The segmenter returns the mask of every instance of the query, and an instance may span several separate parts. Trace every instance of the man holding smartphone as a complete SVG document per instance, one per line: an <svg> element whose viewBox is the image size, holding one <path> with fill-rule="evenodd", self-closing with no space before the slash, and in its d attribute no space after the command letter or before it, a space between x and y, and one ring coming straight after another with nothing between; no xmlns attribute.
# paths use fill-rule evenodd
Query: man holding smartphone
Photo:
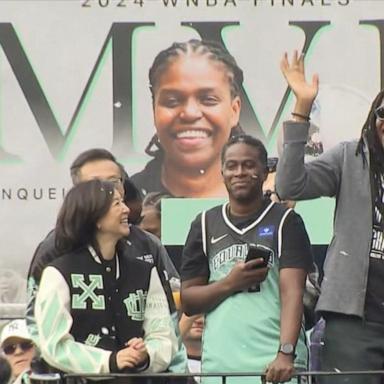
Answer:
<svg viewBox="0 0 384 384"><path fill-rule="evenodd" d="M202 372L265 372L267 381L282 382L291 380L295 369L306 370L308 357L302 325L303 304L302 299L307 271L311 269L312 261L309 239L301 218L294 211L263 196L262 186L267 176L267 152L262 142L248 135L239 135L231 138L222 150L222 173L229 197L229 202L211 209L199 215L192 224L184 250L181 269L182 285L181 291L183 310L189 315L204 313L206 317L202 358ZM257 383L258 379L254 377L227 378L227 383ZM206 377L202 383L220 383L220 378Z"/></svg>

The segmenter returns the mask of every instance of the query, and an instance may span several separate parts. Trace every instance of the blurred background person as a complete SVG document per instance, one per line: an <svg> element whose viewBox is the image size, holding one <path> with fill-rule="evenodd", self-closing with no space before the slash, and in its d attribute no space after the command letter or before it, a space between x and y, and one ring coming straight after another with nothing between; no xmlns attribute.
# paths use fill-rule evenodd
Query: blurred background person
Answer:
<svg viewBox="0 0 384 384"><path fill-rule="evenodd" d="M141 219L139 225L139 227L146 231L151 233L161 239L161 199L166 198L172 197L170 195L165 193L159 192L150 192L144 197L142 206Z"/></svg>
<svg viewBox="0 0 384 384"><path fill-rule="evenodd" d="M185 346L186 346L188 359L188 368L191 373L201 373L201 363L202 343L202 339L204 327L204 315L200 314L191 316L187 316L187 315L183 313L179 323L181 336ZM190 382L200 382L200 377L196 377L193 379L191 378Z"/></svg>
<svg viewBox="0 0 384 384"><path fill-rule="evenodd" d="M123 176L124 200L125 204L130 208L129 222L136 225L140 222L142 210L143 199L140 192L136 187L122 166L121 167L121 173Z"/></svg>
<svg viewBox="0 0 384 384"><path fill-rule="evenodd" d="M168 198L172 196L164 193L158 192L150 192L144 197L143 202L140 222L139 227L144 230L151 233L157 237L161 240L161 200L164 198ZM170 283L171 287L174 301L177 309L180 309L181 305L180 300L180 278L170 277ZM180 254L176 254L172 260L177 268L180 263Z"/></svg>
<svg viewBox="0 0 384 384"><path fill-rule="evenodd" d="M5 358L8 362L11 368L11 383L23 383L24 376L30 372L32 359L34 358L36 352L34 344L28 332L26 321L23 319L19 319L9 322L2 330L0 340L1 349ZM3 364L4 370L7 370L6 365Z"/></svg>

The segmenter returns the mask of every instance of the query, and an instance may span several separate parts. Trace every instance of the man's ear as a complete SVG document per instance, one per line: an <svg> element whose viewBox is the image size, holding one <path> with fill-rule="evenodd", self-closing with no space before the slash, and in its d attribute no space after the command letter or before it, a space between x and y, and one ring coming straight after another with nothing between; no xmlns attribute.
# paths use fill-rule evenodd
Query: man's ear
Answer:
<svg viewBox="0 0 384 384"><path fill-rule="evenodd" d="M266 167L263 173L263 181L264 183L267 179L269 174L268 168Z"/></svg>

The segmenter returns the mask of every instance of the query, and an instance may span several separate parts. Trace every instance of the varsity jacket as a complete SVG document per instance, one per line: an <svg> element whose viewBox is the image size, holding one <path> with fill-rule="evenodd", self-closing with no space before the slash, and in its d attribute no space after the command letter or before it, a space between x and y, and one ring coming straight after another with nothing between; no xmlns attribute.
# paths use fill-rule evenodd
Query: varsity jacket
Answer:
<svg viewBox="0 0 384 384"><path fill-rule="evenodd" d="M120 252L129 258L142 260L152 265L156 266L163 288L166 294L174 325L175 331L179 339L179 346L177 352L168 368L172 372L186 372L187 366L187 359L186 350L179 335L178 322L178 317L173 298L171 288L169 282L171 278L179 279L179 276L163 245L155 236L145 231L134 225L130 225L130 234L120 242ZM33 340L38 343L39 339L34 317L34 311L36 295L39 285L42 273L45 267L60 256L59 252L55 249L55 232L51 231L43 241L38 246L31 262L28 274L28 301L26 317L29 331Z"/></svg>
<svg viewBox="0 0 384 384"><path fill-rule="evenodd" d="M156 270L150 264L127 257L123 254L117 253L114 268L102 261L91 246L66 254L55 260L44 270L36 298L35 315L39 338L38 345L45 360L51 365L65 372L82 374L91 373L109 373L114 364L111 360L111 353L116 352L125 347L126 343L133 337L143 337L150 358L148 372L158 372L166 370L177 348L177 343L166 297Z"/></svg>

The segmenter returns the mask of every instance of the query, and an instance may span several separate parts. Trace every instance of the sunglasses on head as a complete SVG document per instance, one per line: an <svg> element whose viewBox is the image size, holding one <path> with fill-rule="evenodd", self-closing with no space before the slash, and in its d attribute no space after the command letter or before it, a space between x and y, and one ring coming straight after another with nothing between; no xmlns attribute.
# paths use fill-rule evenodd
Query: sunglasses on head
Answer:
<svg viewBox="0 0 384 384"><path fill-rule="evenodd" d="M23 341L25 342L16 343L7 345L2 348L5 354L8 355L14 354L18 346L23 352L25 352L29 350L33 347L33 343L29 341Z"/></svg>
<svg viewBox="0 0 384 384"><path fill-rule="evenodd" d="M379 106L381 107L376 108L374 111L376 118L381 121L384 121L384 106Z"/></svg>

